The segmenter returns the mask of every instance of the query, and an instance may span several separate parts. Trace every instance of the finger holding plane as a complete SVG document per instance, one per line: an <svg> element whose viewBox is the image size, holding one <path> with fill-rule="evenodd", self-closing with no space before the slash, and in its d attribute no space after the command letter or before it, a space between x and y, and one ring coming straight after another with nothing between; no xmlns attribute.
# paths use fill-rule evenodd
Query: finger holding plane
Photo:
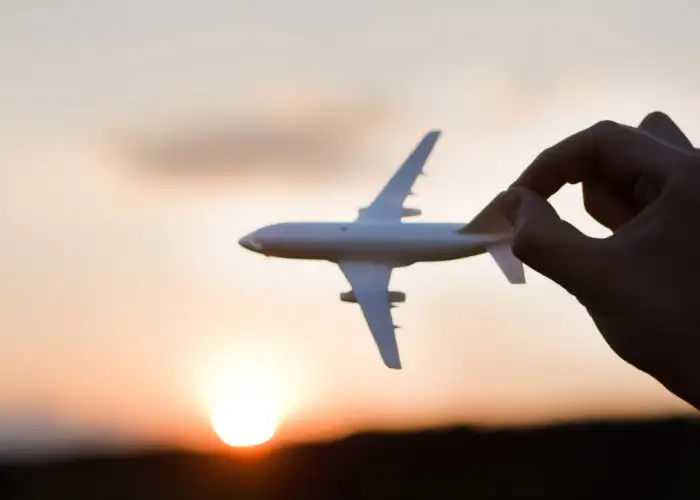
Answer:
<svg viewBox="0 0 700 500"><path fill-rule="evenodd" d="M619 186L628 186L633 185L643 178L656 184L663 184L672 173L673 165L668 165L669 148L665 143L641 131L610 121L602 121L565 139L541 153L512 185L524 187L537 193L544 198L548 198L565 185L600 179Z"/></svg>
<svg viewBox="0 0 700 500"><path fill-rule="evenodd" d="M521 187L515 187L508 191L501 199L504 214L513 226L512 250L514 255L524 263L539 273L554 281L579 298L601 294L600 285L601 270L610 256L603 241L589 237L559 217L555 209L538 194Z"/></svg>
<svg viewBox="0 0 700 500"><path fill-rule="evenodd" d="M652 201L658 193L643 183L636 184L633 189L622 189L602 179L596 179L582 183L583 202L586 210L597 222L614 231L632 218L645 206ZM680 149L691 153L695 151L690 141L668 115L658 111L655 111L646 115L637 128Z"/></svg>

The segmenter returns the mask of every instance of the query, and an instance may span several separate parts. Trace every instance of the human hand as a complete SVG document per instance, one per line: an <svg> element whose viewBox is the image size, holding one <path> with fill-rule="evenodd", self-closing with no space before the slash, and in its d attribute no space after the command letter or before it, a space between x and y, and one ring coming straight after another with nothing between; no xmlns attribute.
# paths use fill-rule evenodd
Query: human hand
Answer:
<svg viewBox="0 0 700 500"><path fill-rule="evenodd" d="M700 230L695 228L700 218L700 155L676 125L663 113L652 113L636 128L606 120L569 137L540 154L503 196L503 206L514 227L513 252L525 264L561 285L584 305L608 344L623 359L654 377L672 392L700 409L700 299L694 294L700 286ZM582 183L585 208L591 216L614 232L607 238L588 237L560 218L547 199L567 183Z"/></svg>

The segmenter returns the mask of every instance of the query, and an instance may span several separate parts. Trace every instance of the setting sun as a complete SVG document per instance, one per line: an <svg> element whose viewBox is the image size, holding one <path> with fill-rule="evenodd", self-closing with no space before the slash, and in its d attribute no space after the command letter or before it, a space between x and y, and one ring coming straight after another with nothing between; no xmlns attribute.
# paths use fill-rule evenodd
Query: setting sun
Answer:
<svg viewBox="0 0 700 500"><path fill-rule="evenodd" d="M211 422L215 432L228 445L238 447L259 445L269 440L273 437L279 423L279 416L275 403L266 391L259 387L240 387L232 389L228 395L224 394L214 404L211 416Z"/></svg>
<svg viewBox="0 0 700 500"><path fill-rule="evenodd" d="M281 370L282 363L268 351L262 352L239 345L237 351L220 346L219 353L207 355L209 363L203 394L208 410L208 418L215 433L225 444L234 447L246 447L259 445L271 440L291 409L292 397L296 392L290 382L290 376Z"/></svg>

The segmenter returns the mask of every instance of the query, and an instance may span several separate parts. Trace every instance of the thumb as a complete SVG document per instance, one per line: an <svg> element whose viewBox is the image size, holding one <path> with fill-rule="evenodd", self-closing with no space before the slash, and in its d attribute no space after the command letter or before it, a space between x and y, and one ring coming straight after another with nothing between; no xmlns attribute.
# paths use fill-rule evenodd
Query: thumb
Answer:
<svg viewBox="0 0 700 500"><path fill-rule="evenodd" d="M587 295L587 290L594 282L597 273L593 269L600 260L599 253L600 241L586 236L572 225L561 219L550 203L532 191L521 187L513 187L504 194L502 199L505 215L513 226L512 250L515 256L531 268L562 286L576 296Z"/></svg>

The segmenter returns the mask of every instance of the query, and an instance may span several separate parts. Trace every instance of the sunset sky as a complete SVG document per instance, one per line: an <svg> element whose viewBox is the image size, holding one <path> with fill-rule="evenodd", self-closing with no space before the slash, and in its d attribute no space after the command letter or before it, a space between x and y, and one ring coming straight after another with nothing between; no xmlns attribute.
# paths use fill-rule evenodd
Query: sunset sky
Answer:
<svg viewBox="0 0 700 500"><path fill-rule="evenodd" d="M700 143L700 39L697 34L700 3L690 0L618 2L403 0L336 2L320 1L126 0L111 2L31 0L0 3L0 393L0 450L56 448L90 440L163 442L196 447L213 441L208 407L234 384L269 385L283 413L279 441L323 438L363 429L460 423L494 425L549 422L554 420L689 412L687 405L611 353L580 305L557 286L527 269L528 285L511 287L488 256L396 270L391 285L409 297L395 312L403 371L385 369L358 307L340 302L339 293L350 289L339 269L327 263L267 259L238 247L238 238L266 223L296 220L351 220L372 199L428 129L444 130L411 200L428 221L466 222L511 181L540 151L565 136L606 117L636 125L649 110L666 110L696 144ZM606 234L582 209L579 192L572 187L553 198L561 214L590 234Z"/></svg>

